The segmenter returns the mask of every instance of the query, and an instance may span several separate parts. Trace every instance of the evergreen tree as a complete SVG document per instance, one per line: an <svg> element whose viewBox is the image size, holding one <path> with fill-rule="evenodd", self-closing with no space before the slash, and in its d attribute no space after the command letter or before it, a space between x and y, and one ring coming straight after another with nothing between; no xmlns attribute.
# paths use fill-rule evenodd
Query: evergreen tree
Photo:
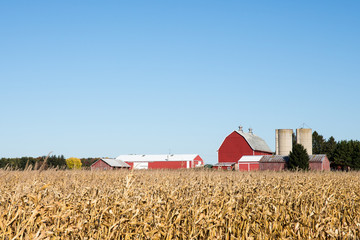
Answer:
<svg viewBox="0 0 360 240"><path fill-rule="evenodd" d="M319 135L315 130L312 135L313 154L324 154L325 152L324 150L325 140L322 135Z"/></svg>
<svg viewBox="0 0 360 240"><path fill-rule="evenodd" d="M346 167L351 165L352 158L351 156L353 152L352 145L348 143L349 142L344 140L337 143L337 145L333 155L333 165L341 167L343 169L347 168Z"/></svg>
<svg viewBox="0 0 360 240"><path fill-rule="evenodd" d="M305 148L300 144L294 144L289 156L289 160L287 164L287 168L291 170L309 170L309 157Z"/></svg>
<svg viewBox="0 0 360 240"><path fill-rule="evenodd" d="M334 152L337 146L337 142L335 140L333 136L332 136L325 142L324 146L324 150L323 154L324 152L328 157L330 161L333 161L333 158Z"/></svg>

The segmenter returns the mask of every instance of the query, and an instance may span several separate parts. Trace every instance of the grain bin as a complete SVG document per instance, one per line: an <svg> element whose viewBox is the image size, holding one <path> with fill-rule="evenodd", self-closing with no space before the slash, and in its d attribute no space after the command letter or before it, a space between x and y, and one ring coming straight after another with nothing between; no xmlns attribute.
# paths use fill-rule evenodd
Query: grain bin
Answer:
<svg viewBox="0 0 360 240"><path fill-rule="evenodd" d="M296 139L297 143L303 145L304 147L307 151L308 155L312 155L312 129L308 128L299 128L301 129L296 129Z"/></svg>
<svg viewBox="0 0 360 240"><path fill-rule="evenodd" d="M276 155L285 155L285 156L289 155L292 150L292 140L293 130L291 129L276 129L275 135L276 139Z"/></svg>

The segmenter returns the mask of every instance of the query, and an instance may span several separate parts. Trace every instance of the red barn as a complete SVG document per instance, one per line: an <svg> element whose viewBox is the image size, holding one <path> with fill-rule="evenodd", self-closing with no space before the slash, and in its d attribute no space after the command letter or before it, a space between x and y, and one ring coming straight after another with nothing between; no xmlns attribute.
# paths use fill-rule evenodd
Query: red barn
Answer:
<svg viewBox="0 0 360 240"><path fill-rule="evenodd" d="M123 169L129 169L130 167L131 166L122 161L115 159L99 159L91 165L91 170L104 170Z"/></svg>
<svg viewBox="0 0 360 240"><path fill-rule="evenodd" d="M192 168L204 166L204 161L199 155L195 154L185 154L151 155L140 155L133 154L129 155L121 155L115 158L121 160L130 165L132 169L173 169L188 168Z"/></svg>
<svg viewBox="0 0 360 240"><path fill-rule="evenodd" d="M263 139L253 134L252 129L249 129L249 133L243 132L242 127L239 127L239 130L233 132L228 136L224 140L218 151L218 160L219 164L224 162L237 164L240 158L245 155L272 155L272 151L267 144Z"/></svg>

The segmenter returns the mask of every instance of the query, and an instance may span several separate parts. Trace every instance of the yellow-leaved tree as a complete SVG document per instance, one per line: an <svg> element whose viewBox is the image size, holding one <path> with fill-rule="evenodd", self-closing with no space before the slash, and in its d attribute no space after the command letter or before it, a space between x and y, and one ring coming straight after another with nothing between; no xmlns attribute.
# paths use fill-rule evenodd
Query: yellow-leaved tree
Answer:
<svg viewBox="0 0 360 240"><path fill-rule="evenodd" d="M68 168L71 169L81 169L82 164L80 159L78 158L71 157L71 158L66 159L66 163Z"/></svg>

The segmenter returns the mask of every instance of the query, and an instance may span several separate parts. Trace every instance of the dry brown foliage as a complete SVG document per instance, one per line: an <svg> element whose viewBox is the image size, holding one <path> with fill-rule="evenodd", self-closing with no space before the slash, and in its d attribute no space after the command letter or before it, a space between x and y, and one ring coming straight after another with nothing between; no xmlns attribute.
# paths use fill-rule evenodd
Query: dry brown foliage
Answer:
<svg viewBox="0 0 360 240"><path fill-rule="evenodd" d="M81 171L8 171L0 170L0 239L7 239L314 239L318 238L360 239L360 173L331 173L311 172L307 173L269 172L254 172L250 173L209 171L105 171L101 172Z"/></svg>

